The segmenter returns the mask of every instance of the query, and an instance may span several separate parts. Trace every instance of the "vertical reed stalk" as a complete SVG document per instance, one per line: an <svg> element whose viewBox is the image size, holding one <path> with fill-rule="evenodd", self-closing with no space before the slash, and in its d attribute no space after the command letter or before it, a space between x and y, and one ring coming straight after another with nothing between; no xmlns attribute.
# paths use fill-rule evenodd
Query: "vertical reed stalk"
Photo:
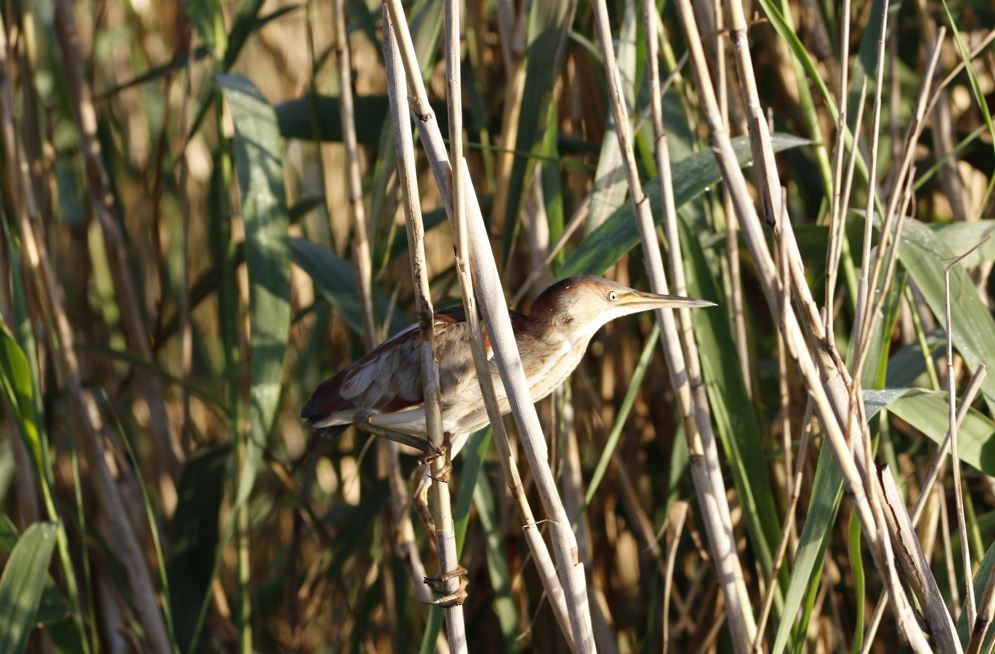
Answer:
<svg viewBox="0 0 995 654"><path fill-rule="evenodd" d="M125 238L117 221L114 190L111 186L109 173L105 167L97 132L96 113L89 84L83 70L84 58L80 45L80 37L74 14L75 5L68 0L59 0L55 4L55 26L66 72L66 78L71 96L70 108L80 141L80 147L87 175L87 189L90 206L100 225L107 248L121 313L123 329L129 345L144 361L153 362L154 358L136 283L127 259ZM177 448L169 427L171 423L166 412L162 385L158 377L139 367L140 387L151 415L149 422L159 464L166 475L156 475L164 501L171 510L176 501L176 492L172 478L177 474L182 454Z"/></svg>
<svg viewBox="0 0 995 654"><path fill-rule="evenodd" d="M434 311L430 296L429 279L424 248L424 227L421 210L405 78L399 52L388 14L384 12L384 50L395 145L398 159L398 169L403 195L411 271L416 297L421 348L421 377L425 403L426 421L430 440L438 455L433 457L431 463L432 484L430 491L430 508L435 526L436 548L440 571L438 579L447 596L440 600L444 606L448 640L452 653L467 652L466 632L462 608L460 573L448 480L451 473L450 443L444 435L441 419L439 373L435 356L434 333Z"/></svg>
<svg viewBox="0 0 995 654"><path fill-rule="evenodd" d="M369 351L376 344L377 340L372 297L372 266L366 214L363 203L362 182L355 124L355 114L352 88L351 55L345 18L344 0L332 0L332 14L334 26L334 47L338 57L340 116L345 154L348 200L353 226L353 251L357 272L360 305L362 314L364 343Z"/></svg>
<svg viewBox="0 0 995 654"><path fill-rule="evenodd" d="M880 527L880 511L872 465L862 447L852 454L843 432L848 431L864 437L866 427L855 420L849 408L845 369L841 368L831 342L826 339L805 278L790 222L783 219L779 226L788 255L792 290L799 305L806 329L817 346L811 351L792 304L783 307L779 286L787 281L779 278L757 215L727 134L722 124L710 76L689 2L681 0L679 10L691 55L691 62L710 133L710 141L726 183L729 187L747 245L753 257L759 280L772 314L783 317L779 324L789 352L797 365L834 451L875 561L896 604L896 614L904 634L917 651L930 651L925 638L914 619L899 583L892 558L890 537ZM756 161L772 160L766 123L755 118L750 123L758 138L751 139ZM751 67L738 57L741 88L744 92L747 105L755 111L759 108ZM745 49L745 23L741 8L735 0L729 1L734 43ZM763 178L761 188L767 203L780 196L780 189L771 178ZM866 478L872 485L868 491L862 478L862 470L867 472ZM744 53L737 48L736 53L745 59ZM763 170L777 172L766 165Z"/></svg>
<svg viewBox="0 0 995 654"><path fill-rule="evenodd" d="M661 344L670 376L671 385L677 397L691 454L692 475L702 508L701 516L706 526L713 561L726 604L726 614L738 652L747 652L756 635L756 624L736 549L731 517L726 497L710 415L688 311L682 311L680 332L673 311L662 310L656 312L661 331ZM648 198L644 194L633 151L631 126L621 90L606 4L601 0L594 4L595 29L603 63L633 210L640 233L643 255L652 290L657 293L668 293L669 289ZM672 188L658 83L651 77L651 92L656 140L655 149L661 181L667 234L670 247L672 276L682 284L683 275ZM646 41L655 43L652 33Z"/></svg>
<svg viewBox="0 0 995 654"><path fill-rule="evenodd" d="M570 521L559 497L549 468L545 440L531 399L513 334L504 295L472 181L464 164L463 175L466 191L470 266L474 279L474 287L503 384L507 392L519 430L527 460L536 481L538 491L550 523L550 533L557 573L565 595L564 602L575 652L593 651L593 641L584 570L577 557L576 539L570 527ZM427 156L447 212L452 213L450 167L439 128L430 107L401 5L398 0L388 0L386 4L397 39L414 102L414 115ZM499 451L502 460L511 463L510 446L506 453ZM535 538L537 534L532 534L526 519L526 538ZM551 581L543 577L547 585Z"/></svg>

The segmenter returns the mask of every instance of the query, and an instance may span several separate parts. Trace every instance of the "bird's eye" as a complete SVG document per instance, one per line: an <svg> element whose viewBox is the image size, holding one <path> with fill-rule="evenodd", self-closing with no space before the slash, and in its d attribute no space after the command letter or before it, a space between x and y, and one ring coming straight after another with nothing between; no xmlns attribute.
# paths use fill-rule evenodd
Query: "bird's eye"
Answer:
<svg viewBox="0 0 995 654"><path fill-rule="evenodd" d="M607 298L609 302L613 302L617 301L618 297L618 295L616 291L612 290L607 293Z"/></svg>

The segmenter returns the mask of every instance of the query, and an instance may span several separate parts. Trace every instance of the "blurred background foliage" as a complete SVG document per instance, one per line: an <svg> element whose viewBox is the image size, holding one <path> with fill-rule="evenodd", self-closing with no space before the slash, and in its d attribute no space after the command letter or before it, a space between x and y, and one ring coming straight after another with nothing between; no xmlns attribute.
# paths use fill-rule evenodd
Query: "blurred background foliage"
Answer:
<svg viewBox="0 0 995 654"><path fill-rule="evenodd" d="M0 478L0 651L406 651L437 646L438 617L412 595L382 451L353 430L334 441L311 440L297 413L317 383L364 353L339 110L339 67L330 2L13 0L3 3L3 182ZM646 288L588 3L466 0L463 47L465 137L473 176L510 296L537 270L521 304L559 276L590 272ZM598 488L575 506L602 650L732 651L688 473L688 455L649 317L622 320L604 329L569 386L541 406L556 473ZM726 247L726 209L692 86L682 72L684 46L671 3L658 2L663 29L663 74L674 78L664 101L690 291L722 306L694 316L748 588L759 607L790 494L783 444L801 439L806 397L792 370L779 369L776 331L744 249ZM988 46L947 87L917 150L915 200L865 389L921 387L923 395L882 394L873 424L881 462L892 464L910 496L947 425L935 370L943 355L942 266L992 231L995 165L989 109L995 94L995 54ZM789 205L813 294L823 301L834 123L828 100L840 103L839 66L852 66L851 101L865 71L874 71L881 0L854 1L849 61L839 61L840 7L827 1L756 2L749 34L763 108L770 113ZM797 528L775 598L768 645L837 652L857 646L881 589L873 573L866 578L854 525L816 437L804 463ZM470 587L466 613L473 651L566 650L534 573L486 434L480 433L456 464L454 487ZM394 162L377 3L349 0L346 9L366 212L373 255L374 313L380 339L412 321L413 303ZM995 13L988 2L891 2L880 148L880 180L893 170L937 25L955 26L968 52L989 39ZM991 409L980 404L962 431L968 513L979 584L987 578L995 519ZM954 279L958 379L995 358L988 283L995 247L988 241ZM608 2L644 180L656 179L647 91L643 17L632 0ZM421 188L435 306L458 303L452 240L427 166ZM443 2L423 0L405 6L438 118L446 132L444 69L439 46ZM855 260L846 252L834 311L841 353L851 335ZM743 287L746 342L736 345L730 303L733 284ZM745 134L731 64L726 78L733 135ZM957 593L938 546L933 568L954 607ZM893 650L896 629L887 613L873 651ZM849 252L860 252L862 219L855 211L848 222ZM435 557L416 519L416 547L431 573ZM944 75L963 58L950 39L939 58ZM862 207L867 183L858 175L852 206ZM571 224L580 226L560 250L551 249ZM401 458L407 482L417 457ZM731 273L729 251L742 267L742 279ZM748 164L750 148L739 138L741 163ZM989 408L995 397L990 380L982 392Z"/></svg>

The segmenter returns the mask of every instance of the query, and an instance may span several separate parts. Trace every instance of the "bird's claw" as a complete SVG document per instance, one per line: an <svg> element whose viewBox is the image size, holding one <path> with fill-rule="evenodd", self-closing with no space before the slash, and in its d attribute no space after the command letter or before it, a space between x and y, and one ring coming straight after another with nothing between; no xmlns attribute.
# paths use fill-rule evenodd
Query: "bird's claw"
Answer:
<svg viewBox="0 0 995 654"><path fill-rule="evenodd" d="M468 572L463 566L458 565L455 569L434 577L425 577L424 581L434 593L444 595L431 603L444 608L462 605L467 598ZM459 579L458 588L454 591L450 592L448 588L448 581L455 578Z"/></svg>
<svg viewBox="0 0 995 654"><path fill-rule="evenodd" d="M419 463L431 468L435 461L444 457L444 464L438 472L429 475L430 478L441 483L449 483L453 467L451 456L451 443L450 436L447 432L444 436L444 441L441 449L430 443L431 451L421 458Z"/></svg>

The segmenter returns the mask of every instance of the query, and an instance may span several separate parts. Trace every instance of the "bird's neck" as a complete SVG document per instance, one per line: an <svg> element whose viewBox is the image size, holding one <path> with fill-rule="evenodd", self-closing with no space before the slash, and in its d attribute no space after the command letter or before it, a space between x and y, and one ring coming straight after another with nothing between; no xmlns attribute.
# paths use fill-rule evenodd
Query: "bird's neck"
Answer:
<svg viewBox="0 0 995 654"><path fill-rule="evenodd" d="M557 349L562 348L569 348L577 350L582 356L594 335L602 325L598 324L590 324L582 325L570 324L566 325L554 323L546 323L540 335L536 334L539 339L546 343L549 347Z"/></svg>

